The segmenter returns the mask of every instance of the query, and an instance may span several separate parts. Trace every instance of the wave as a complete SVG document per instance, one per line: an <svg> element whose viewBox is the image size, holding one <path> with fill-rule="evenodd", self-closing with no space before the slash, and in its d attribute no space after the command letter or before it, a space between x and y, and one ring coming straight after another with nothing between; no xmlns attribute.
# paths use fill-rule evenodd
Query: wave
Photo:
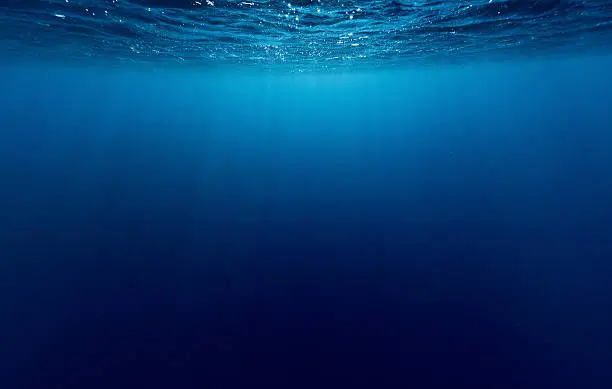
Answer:
<svg viewBox="0 0 612 389"><path fill-rule="evenodd" d="M275 0L102 0L5 0L0 7L0 43L6 56L28 55L61 59L101 59L122 62L137 62L252 65L265 66L287 65L296 67L373 66L419 61L461 60L466 58L529 55L551 52L555 50L594 49L609 49L612 45L612 1L528 0L427 1L383 0L361 1L345 0L295 0L291 2Z"/></svg>

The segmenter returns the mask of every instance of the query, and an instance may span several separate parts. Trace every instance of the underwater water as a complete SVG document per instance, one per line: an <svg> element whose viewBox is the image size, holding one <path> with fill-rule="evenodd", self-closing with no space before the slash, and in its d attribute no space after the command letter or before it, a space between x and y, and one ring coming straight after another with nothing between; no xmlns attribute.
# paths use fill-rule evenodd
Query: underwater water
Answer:
<svg viewBox="0 0 612 389"><path fill-rule="evenodd" d="M123 0L3 0L0 7L0 389L145 388L379 388L610 389L612 383L612 1L316 1L278 2Z"/></svg>
<svg viewBox="0 0 612 389"><path fill-rule="evenodd" d="M143 63L220 66L288 68L294 70L356 67L360 69L427 61L438 63L471 58L507 58L515 55L534 56L554 52L609 51L612 28L612 2L605 0L419 0L415 1L395 0L264 0L260 1L210 0L3 0L0 4L0 30L3 49L15 56L61 61L75 60L117 63Z"/></svg>

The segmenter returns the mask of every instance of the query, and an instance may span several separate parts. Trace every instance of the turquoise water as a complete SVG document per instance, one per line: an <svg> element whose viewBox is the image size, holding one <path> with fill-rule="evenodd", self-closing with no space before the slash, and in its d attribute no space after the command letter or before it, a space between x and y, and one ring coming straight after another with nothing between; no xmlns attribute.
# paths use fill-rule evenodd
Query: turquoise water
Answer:
<svg viewBox="0 0 612 389"><path fill-rule="evenodd" d="M60 60L107 61L113 63L146 63L209 66L271 67L298 70L402 66L408 63L460 61L471 58L502 58L559 53L609 50L612 28L612 6L609 1L546 0L411 1L343 0L254 1L200 0L47 0L43 2L32 0L5 0L0 6L2 44L12 55Z"/></svg>
<svg viewBox="0 0 612 389"><path fill-rule="evenodd" d="M612 89L609 3L562 1L287 3L119 1L11 1L0 2L0 295L0 389L141 388L384 388L607 389L612 387Z"/></svg>

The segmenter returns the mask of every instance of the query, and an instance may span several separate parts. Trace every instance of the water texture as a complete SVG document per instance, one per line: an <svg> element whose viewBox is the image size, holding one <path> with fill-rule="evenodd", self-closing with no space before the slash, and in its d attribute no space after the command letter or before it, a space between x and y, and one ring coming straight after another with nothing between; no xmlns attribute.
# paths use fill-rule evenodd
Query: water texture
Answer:
<svg viewBox="0 0 612 389"><path fill-rule="evenodd" d="M283 65L299 69L345 66L374 67L399 63L431 61L455 61L473 57L496 58L519 54L529 56L558 51L609 50L612 42L612 2L590 0L505 0L443 1L353 0L239 1L217 0L45 0L4 0L0 5L0 44L8 51L18 55L54 58L58 60L94 58L128 62L184 63L215 65L221 64L270 66Z"/></svg>
<svg viewBox="0 0 612 389"><path fill-rule="evenodd" d="M611 389L612 375L612 1L294 1L168 1L0 0L0 389Z"/></svg>

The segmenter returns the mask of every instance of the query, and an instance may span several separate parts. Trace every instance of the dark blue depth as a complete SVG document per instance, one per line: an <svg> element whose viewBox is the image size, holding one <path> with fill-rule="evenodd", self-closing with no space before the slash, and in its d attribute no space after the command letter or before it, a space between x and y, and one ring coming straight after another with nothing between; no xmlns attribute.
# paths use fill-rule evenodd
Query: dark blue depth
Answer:
<svg viewBox="0 0 612 389"><path fill-rule="evenodd" d="M195 2L50 0L1 2L0 6L0 389L126 389L359 388L608 389L612 387L612 69L609 1L352 2Z"/></svg>

